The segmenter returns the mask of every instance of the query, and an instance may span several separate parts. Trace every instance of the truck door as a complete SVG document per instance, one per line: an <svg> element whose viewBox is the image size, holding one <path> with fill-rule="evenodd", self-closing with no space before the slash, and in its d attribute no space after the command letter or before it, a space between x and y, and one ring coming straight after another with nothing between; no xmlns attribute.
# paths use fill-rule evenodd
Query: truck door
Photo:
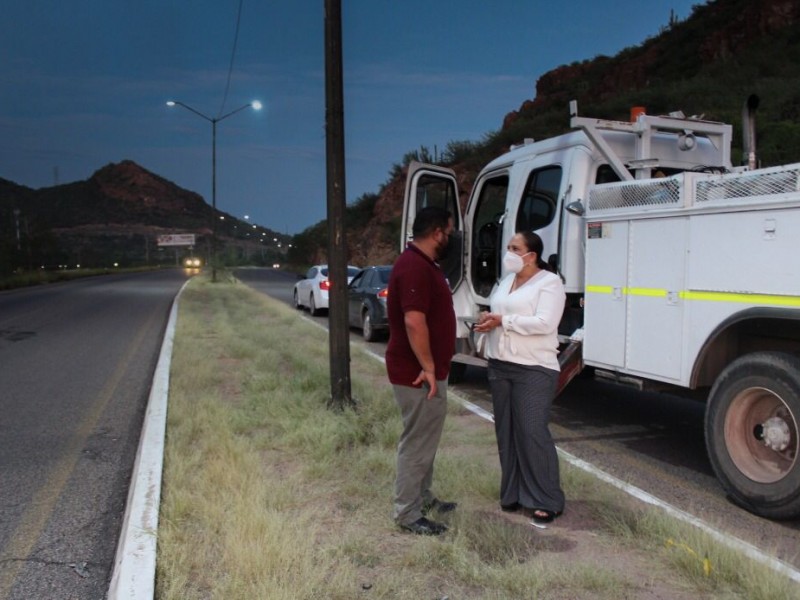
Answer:
<svg viewBox="0 0 800 600"><path fill-rule="evenodd" d="M469 278L474 295L478 303L488 305L490 295L501 275L501 258L504 251L503 240L503 221L505 217L509 182L509 176L505 169L482 177L476 186L475 197L467 214L467 218L473 232L470 253Z"/></svg>
<svg viewBox="0 0 800 600"><path fill-rule="evenodd" d="M401 230L401 252L405 249L405 245L413 239L412 228L417 212L423 208L430 206L436 206L446 209L453 215L454 231L450 238L451 247L448 257L439 263L448 280L451 290L456 289L463 278L464 264L464 235L463 222L455 173L453 170L438 166L416 162L412 162L409 166L405 190L404 209Z"/></svg>
<svg viewBox="0 0 800 600"><path fill-rule="evenodd" d="M469 275L474 295L479 303L488 304L490 294L502 276L501 259L505 249L504 240L508 241L515 231L535 231L542 235L546 250L552 253L557 251L555 233L548 235L547 229L556 219L559 193L562 186L562 169L560 165L548 165L531 169L525 176L524 185L518 185L519 195L510 195L512 169L502 168L482 176L476 184L467 217L473 231L470 258ZM525 166L518 170L522 173Z"/></svg>

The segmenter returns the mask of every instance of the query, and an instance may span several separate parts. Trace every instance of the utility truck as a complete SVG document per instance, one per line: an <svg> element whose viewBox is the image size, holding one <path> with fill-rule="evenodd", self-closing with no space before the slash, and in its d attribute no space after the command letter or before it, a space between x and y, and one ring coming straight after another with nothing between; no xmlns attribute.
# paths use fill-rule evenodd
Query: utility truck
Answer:
<svg viewBox="0 0 800 600"><path fill-rule="evenodd" d="M564 281L568 302L559 328L561 375L559 392L586 366L603 379L644 390L679 391L706 401L705 436L710 463L726 492L743 508L767 518L788 519L800 516L800 471L798 425L800 418L800 163L770 168L756 168L753 115L757 101L752 96L745 107L745 165L734 167L731 160L732 126L678 113L658 117L633 109L630 121L597 120L577 116L577 102L570 102L572 132L542 141L529 140L489 163L479 174L462 213L457 174L441 166L411 163L407 177L401 247L409 240L416 211L431 204L447 208L454 216L457 248L442 265L448 277L458 321L457 350L451 370L456 378L468 364L486 365L470 326L489 305L491 293L502 276L501 257L510 238L517 230L534 230L544 239L545 259Z"/></svg>

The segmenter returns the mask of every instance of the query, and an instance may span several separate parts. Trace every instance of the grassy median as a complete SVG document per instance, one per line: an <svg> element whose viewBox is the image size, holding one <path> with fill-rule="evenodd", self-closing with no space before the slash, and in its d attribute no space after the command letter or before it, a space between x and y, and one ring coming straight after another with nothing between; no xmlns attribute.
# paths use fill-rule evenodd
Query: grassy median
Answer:
<svg viewBox="0 0 800 600"><path fill-rule="evenodd" d="M562 464L568 511L552 528L537 530L523 516L502 514L497 507L499 470L492 426L452 402L436 465L435 490L441 497L459 501L459 508L449 520L450 532L436 539L401 533L390 519L395 450L401 424L382 365L353 345L351 370L356 409L337 412L326 408L329 395L327 333L290 308L232 280L213 284L198 276L182 294L172 367L158 552L157 591L158 599L407 599L604 598L787 598L796 592L787 581L662 516L633 504L630 500L579 471Z"/></svg>

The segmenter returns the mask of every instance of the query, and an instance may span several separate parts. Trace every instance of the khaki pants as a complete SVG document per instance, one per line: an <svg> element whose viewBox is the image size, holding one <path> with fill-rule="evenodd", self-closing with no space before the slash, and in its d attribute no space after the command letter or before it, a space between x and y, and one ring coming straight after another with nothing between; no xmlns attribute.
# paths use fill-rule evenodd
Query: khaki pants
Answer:
<svg viewBox="0 0 800 600"><path fill-rule="evenodd" d="M403 429L398 446L393 518L400 525L412 523L422 517L422 503L432 501L434 497L430 489L432 484L434 460L443 429L446 412L447 380L437 381L437 395L427 400L428 387L415 388L409 386L393 385L394 396L400 409L403 425Z"/></svg>

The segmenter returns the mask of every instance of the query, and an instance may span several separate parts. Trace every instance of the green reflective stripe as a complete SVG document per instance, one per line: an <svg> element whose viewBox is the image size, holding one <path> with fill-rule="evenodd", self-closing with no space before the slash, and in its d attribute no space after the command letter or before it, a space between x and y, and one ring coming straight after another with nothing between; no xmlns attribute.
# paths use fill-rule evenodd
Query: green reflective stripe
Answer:
<svg viewBox="0 0 800 600"><path fill-rule="evenodd" d="M624 293L635 296L662 297L667 297L667 290L662 289L648 288L625 288Z"/></svg>
<svg viewBox="0 0 800 600"><path fill-rule="evenodd" d="M781 306L800 307L800 297L796 296L788 296L742 293L710 292L684 291L679 295L687 300L757 304L764 304Z"/></svg>
<svg viewBox="0 0 800 600"><path fill-rule="evenodd" d="M749 304L794 307L800 308L800 296L790 296L747 293L713 292L683 290L677 294L680 298L686 300L713 302L740 303ZM646 297L657 297L664 298L668 296L668 290L655 288L615 288L614 286L586 285L586 293L605 294L611 294L617 289L624 295Z"/></svg>
<svg viewBox="0 0 800 600"><path fill-rule="evenodd" d="M585 287L585 291L591 293L607 294L611 294L613 290L613 286L604 286L588 285Z"/></svg>
<svg viewBox="0 0 800 600"><path fill-rule="evenodd" d="M667 297L667 291L662 289L650 288L616 288L612 286L606 286L588 285L586 288L586 292L590 293L605 294L612 294L615 290L624 295L658 297Z"/></svg>

